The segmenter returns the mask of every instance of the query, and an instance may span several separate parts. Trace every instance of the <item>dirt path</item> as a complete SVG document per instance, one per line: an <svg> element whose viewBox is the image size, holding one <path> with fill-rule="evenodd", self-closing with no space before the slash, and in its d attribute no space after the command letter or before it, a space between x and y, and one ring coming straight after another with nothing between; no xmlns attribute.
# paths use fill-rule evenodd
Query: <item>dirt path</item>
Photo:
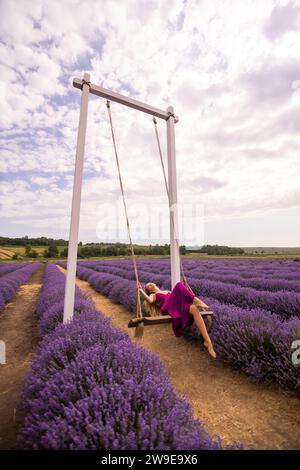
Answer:
<svg viewBox="0 0 300 470"><path fill-rule="evenodd" d="M42 283L44 267L41 267L32 275L28 282L20 287L15 296L6 306L4 311L0 316L0 339L6 342L6 365L0 365L0 449L13 449L15 446L15 441L18 423L17 423L15 407L18 401L19 391L21 385L25 374L29 371L32 355L32 351L37 342L37 332L35 310L35 306Z"/></svg>
<svg viewBox="0 0 300 470"><path fill-rule="evenodd" d="M144 347L158 354L163 361L166 367L174 387L184 395L192 405L194 414L204 422L212 436L220 435L224 443L243 442L246 447L253 447L257 449L300 449L300 400L291 393L261 384L252 383L249 377L244 374L233 370L219 361L213 361L198 343L182 338L176 338L173 333L170 324L147 326L144 331L144 336L140 343ZM133 339L133 332L127 328L127 324L132 315L123 307L113 303L106 297L98 293L85 281L77 279L77 284L94 302L97 308L104 314L110 317L114 326L126 331Z"/></svg>

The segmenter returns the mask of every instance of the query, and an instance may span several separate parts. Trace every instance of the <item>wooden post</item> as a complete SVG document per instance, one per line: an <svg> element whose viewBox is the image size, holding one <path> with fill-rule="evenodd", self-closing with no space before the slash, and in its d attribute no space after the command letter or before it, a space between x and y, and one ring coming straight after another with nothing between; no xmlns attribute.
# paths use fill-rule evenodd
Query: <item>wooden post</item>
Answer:
<svg viewBox="0 0 300 470"><path fill-rule="evenodd" d="M169 117L167 121L167 143L168 165L168 177L169 199L170 232L170 252L171 274L171 283L172 289L180 279L180 269L179 246L178 223L177 193L176 163L175 140L175 122L174 109L170 106L167 110Z"/></svg>
<svg viewBox="0 0 300 470"><path fill-rule="evenodd" d="M73 191L71 215L69 238L66 282L64 302L64 309L63 322L66 323L72 320L74 311L75 283L76 277L77 257L78 237L80 213L80 209L82 182L84 156L87 119L90 75L85 72L82 88L80 111L76 156L75 169L73 185Z"/></svg>

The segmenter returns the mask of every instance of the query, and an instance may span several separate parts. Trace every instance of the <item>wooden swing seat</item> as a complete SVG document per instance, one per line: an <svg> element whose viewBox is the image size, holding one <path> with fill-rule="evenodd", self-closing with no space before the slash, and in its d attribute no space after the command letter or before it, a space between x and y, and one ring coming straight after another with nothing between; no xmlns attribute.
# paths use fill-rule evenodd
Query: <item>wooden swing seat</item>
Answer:
<svg viewBox="0 0 300 470"><path fill-rule="evenodd" d="M169 323L172 321L172 317L168 315L159 315L157 316L143 316L139 318L136 317L130 320L128 324L128 328L132 328L137 327L138 324L142 323L146 326L158 324ZM210 317L214 314L213 313L212 311L204 310L199 313L204 317Z"/></svg>

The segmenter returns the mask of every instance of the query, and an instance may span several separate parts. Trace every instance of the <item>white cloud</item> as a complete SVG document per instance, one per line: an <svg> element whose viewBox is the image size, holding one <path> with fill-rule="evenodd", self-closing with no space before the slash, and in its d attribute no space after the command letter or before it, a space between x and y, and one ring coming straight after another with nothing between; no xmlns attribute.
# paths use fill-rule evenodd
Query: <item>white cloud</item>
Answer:
<svg viewBox="0 0 300 470"><path fill-rule="evenodd" d="M265 27L265 31L266 35L271 39L269 40L274 40L283 35L294 31L298 31L300 26L300 5L297 6L294 2L290 1L286 4L274 6L271 14L266 23Z"/></svg>
<svg viewBox="0 0 300 470"><path fill-rule="evenodd" d="M165 109L172 103L180 121L176 126L178 193L181 200L199 197L204 204L207 217L243 217L254 212L266 213L275 208L300 206L298 189L299 173L299 104L294 98L293 82L300 79L298 60L299 31L296 27L298 2L244 1L147 1L128 0L124 2L87 0L41 1L34 2L5 0L1 2L0 83L1 116L3 144L1 168L12 180L12 173L16 173L16 179L7 186L3 201L7 210L4 215L19 222L53 231L53 217L57 216L59 229L67 236L80 98L80 91L72 88L72 76L82 76L83 70L90 72L94 82ZM150 205L153 193L164 202L166 197L151 117L113 103L112 110L125 185L131 205L136 199ZM110 201L119 195L118 182L105 101L90 97L82 206L82 230L90 239L95 233L94 215L99 201ZM158 122L164 153L166 158L165 122ZM284 21L281 25L278 20L280 13Z"/></svg>

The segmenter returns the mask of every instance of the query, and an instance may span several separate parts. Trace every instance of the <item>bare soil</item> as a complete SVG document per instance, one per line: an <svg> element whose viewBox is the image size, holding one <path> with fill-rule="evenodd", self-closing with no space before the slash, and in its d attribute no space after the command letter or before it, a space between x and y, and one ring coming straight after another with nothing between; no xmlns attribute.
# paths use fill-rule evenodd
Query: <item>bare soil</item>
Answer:
<svg viewBox="0 0 300 470"><path fill-rule="evenodd" d="M250 378L243 373L234 370L220 360L213 361L204 348L196 341L175 337L170 324L148 326L144 330L144 337L138 342L142 346L158 354L165 365L173 385L181 395L185 397L192 405L194 416L202 420L210 433L213 437L220 436L224 444L232 444L236 442L242 442L246 448L267 449L300 449L300 400L291 392L281 390L275 385L269 386L262 384L253 383ZM112 303L108 298L95 291L88 283L77 278L77 284L89 297L94 303L97 309L110 318L114 326L128 333L132 340L136 341L133 337L133 331L127 328L128 321L133 316L130 312L120 305Z"/></svg>
<svg viewBox="0 0 300 470"><path fill-rule="evenodd" d="M0 339L4 341L6 345L6 364L0 366L0 449L14 449L16 444L16 435L19 421L16 415L16 407L18 402L20 387L24 379L25 374L29 371L35 345L37 344L37 322L35 312L35 306L41 289L44 267L41 267L31 276L28 282L20 287L15 296L11 301L7 303L4 311L0 316Z"/></svg>

